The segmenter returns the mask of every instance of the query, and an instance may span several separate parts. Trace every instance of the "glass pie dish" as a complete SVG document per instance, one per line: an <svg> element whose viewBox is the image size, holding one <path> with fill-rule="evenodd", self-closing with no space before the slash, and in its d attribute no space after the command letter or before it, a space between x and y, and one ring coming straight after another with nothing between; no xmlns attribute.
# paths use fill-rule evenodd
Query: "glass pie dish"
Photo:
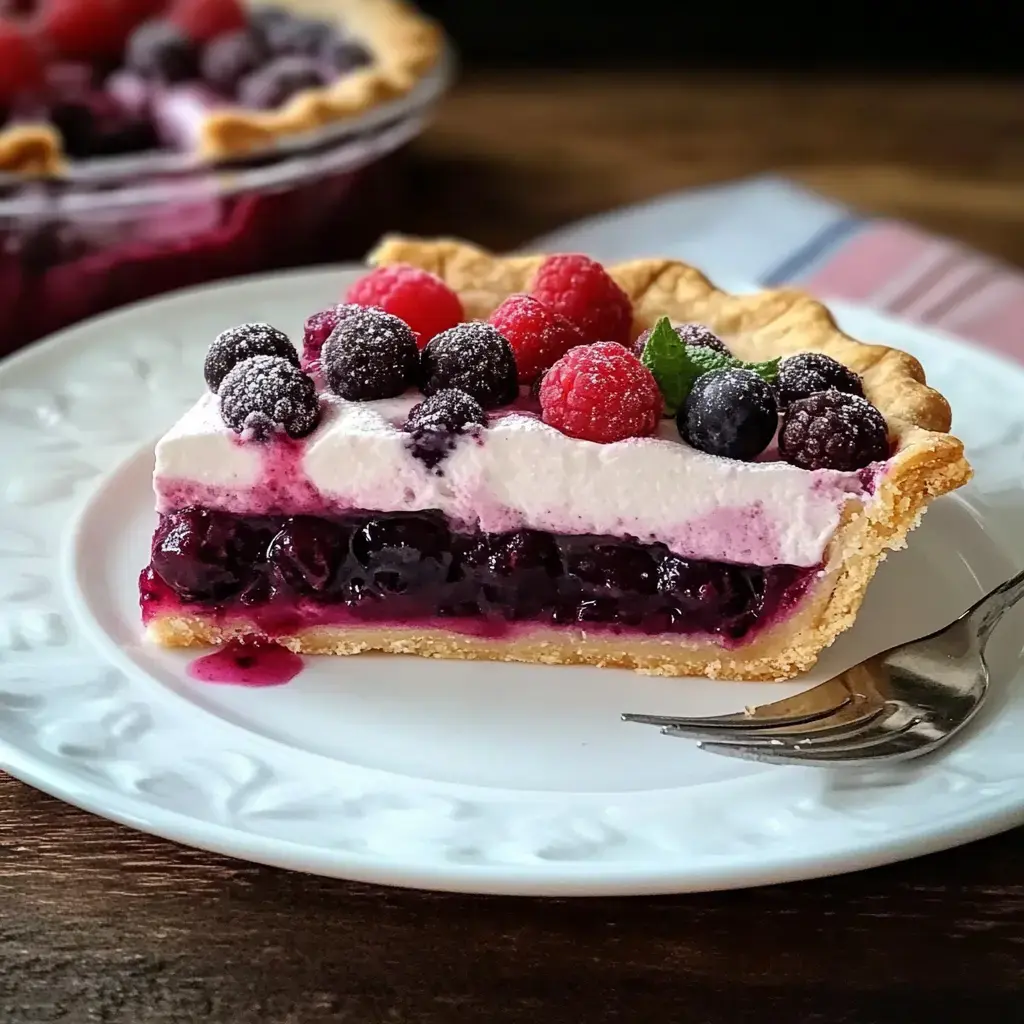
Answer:
<svg viewBox="0 0 1024 1024"><path fill-rule="evenodd" d="M292 138L241 159L215 164L189 153L156 152L138 156L97 159L71 166L58 178L28 178L13 174L0 175L0 311L5 327L0 339L0 355L89 316L168 291L228 277L349 258L363 254L399 208L402 185L399 161L401 149L419 134L451 78L452 60L448 54L406 97L376 107L361 117Z"/></svg>

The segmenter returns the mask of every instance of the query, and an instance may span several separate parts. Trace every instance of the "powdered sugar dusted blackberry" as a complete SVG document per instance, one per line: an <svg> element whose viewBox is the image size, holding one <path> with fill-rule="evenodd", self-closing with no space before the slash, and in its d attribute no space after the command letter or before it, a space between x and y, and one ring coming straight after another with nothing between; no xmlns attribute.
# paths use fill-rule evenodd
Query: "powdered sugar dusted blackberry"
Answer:
<svg viewBox="0 0 1024 1024"><path fill-rule="evenodd" d="M779 453L786 462L807 470L829 469L853 471L888 458L889 452L886 421L879 411L863 397L827 389L791 403L786 413L779 436Z"/></svg>
<svg viewBox="0 0 1024 1024"><path fill-rule="evenodd" d="M212 391L217 391L229 371L240 362L253 356L262 355L283 358L298 368L299 362L298 353L286 334L267 323L258 322L242 324L223 331L214 340L208 350L204 364L204 378Z"/></svg>
<svg viewBox="0 0 1024 1024"><path fill-rule="evenodd" d="M476 399L485 410L512 403L518 397L518 374L513 350L507 339L492 325L482 322L470 322L458 325L434 337L423 350L420 367L420 383L422 391L428 396L444 389L454 388L464 391Z"/></svg>
<svg viewBox="0 0 1024 1024"><path fill-rule="evenodd" d="M415 381L419 365L419 352L413 332L404 321L378 308L344 307L346 311L323 346L321 357L321 368L328 388L340 397L353 401L368 401L396 397L409 388Z"/></svg>
<svg viewBox="0 0 1024 1024"><path fill-rule="evenodd" d="M454 447L458 437L473 428L486 426L487 414L475 398L463 391L456 389L444 389L425 399L410 410L404 429L411 434L411 453L431 468L435 467Z"/></svg>
<svg viewBox="0 0 1024 1024"><path fill-rule="evenodd" d="M780 406L784 408L793 402L820 391L833 390L863 397L862 381L856 373L834 359L822 353L806 352L787 357L781 364L775 386Z"/></svg>
<svg viewBox="0 0 1024 1024"><path fill-rule="evenodd" d="M272 434L282 432L293 438L301 438L312 432L319 419L319 403L313 379L288 361L278 356L257 355L236 364L222 381L218 392L220 412L225 424L246 440L267 440Z"/></svg>
<svg viewBox="0 0 1024 1024"><path fill-rule="evenodd" d="M705 325L693 321L679 325L673 325L676 332L684 344L704 347L712 349L726 355L731 355L730 351L724 341Z"/></svg>

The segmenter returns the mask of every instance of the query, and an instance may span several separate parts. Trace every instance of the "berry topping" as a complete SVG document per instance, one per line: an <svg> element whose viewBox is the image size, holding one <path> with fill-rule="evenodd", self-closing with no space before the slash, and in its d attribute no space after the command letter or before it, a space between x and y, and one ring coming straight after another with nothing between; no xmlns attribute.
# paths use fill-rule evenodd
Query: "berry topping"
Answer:
<svg viewBox="0 0 1024 1024"><path fill-rule="evenodd" d="M237 31L245 27L247 19L243 6L236 0L175 0L171 7L169 19L191 39L197 42L206 42L225 34Z"/></svg>
<svg viewBox="0 0 1024 1024"><path fill-rule="evenodd" d="M775 383L780 408L784 409L793 402L820 391L833 390L863 397L863 389L860 377L841 363L822 353L805 352L790 356L782 361Z"/></svg>
<svg viewBox="0 0 1024 1024"><path fill-rule="evenodd" d="M616 342L628 346L632 324L632 307L630 299L600 264L582 255L564 254L548 257L539 269L531 291L532 295L577 325L587 342Z"/></svg>
<svg viewBox="0 0 1024 1024"><path fill-rule="evenodd" d="M488 321L506 337L514 352L520 384L531 384L570 349L585 343L581 332L572 322L534 297L526 295L511 295L491 315Z"/></svg>
<svg viewBox="0 0 1024 1024"><path fill-rule="evenodd" d="M446 579L452 559L448 532L441 518L414 512L410 514L392 514L368 521L353 534L351 548L353 556L366 572L366 584L377 593L407 593L438 585Z"/></svg>
<svg viewBox="0 0 1024 1024"><path fill-rule="evenodd" d="M725 355L731 355L730 351L724 342L708 327L700 323L690 322L673 327L677 334L685 345L692 345L711 349Z"/></svg>
<svg viewBox="0 0 1024 1024"><path fill-rule="evenodd" d="M777 404L771 387L756 371L740 368L712 370L698 379L678 414L677 423L680 434L692 447L710 454L749 462L763 452L774 436L778 422Z"/></svg>
<svg viewBox="0 0 1024 1024"><path fill-rule="evenodd" d="M517 371L513 351L507 339L492 325L481 322L469 322L457 325L437 335L427 344L422 353L420 369L420 382L423 393L428 396L442 390L454 388L462 390L476 399L485 410L512 403L518 396Z"/></svg>
<svg viewBox="0 0 1024 1024"><path fill-rule="evenodd" d="M683 344L708 348L723 355L731 355L724 342L708 328L703 325L694 323L687 323L679 325L673 325L673 329ZM654 328L648 328L640 334L633 345L633 349L638 358L642 357L645 348Z"/></svg>
<svg viewBox="0 0 1024 1024"><path fill-rule="evenodd" d="M314 429L319 419L319 404L313 380L287 359L268 355L257 355L236 364L222 381L218 390L220 410L225 424L245 439L266 440L273 434L282 431L292 438L303 438Z"/></svg>
<svg viewBox="0 0 1024 1024"><path fill-rule="evenodd" d="M162 517L153 539L151 560L153 569L184 600L222 600L239 592L249 581L254 563L259 561L265 549L265 541L261 534L229 514L196 507L191 507Z"/></svg>
<svg viewBox="0 0 1024 1024"><path fill-rule="evenodd" d="M413 454L432 468L452 449L456 435L464 433L466 427L473 425L486 426L487 415L475 398L460 389L451 388L436 392L416 405L410 410L404 429L411 434Z"/></svg>
<svg viewBox="0 0 1024 1024"><path fill-rule="evenodd" d="M377 306L405 321L416 335L418 346L422 349L431 338L461 322L464 316L461 300L440 278L424 270L404 264L395 264L377 268L354 283L345 295L345 301L363 306Z"/></svg>
<svg viewBox="0 0 1024 1024"><path fill-rule="evenodd" d="M826 390L792 402L786 411L779 437L779 453L785 461L808 470L825 469L852 471L889 457L886 421L881 413L863 397L834 390Z"/></svg>
<svg viewBox="0 0 1024 1024"><path fill-rule="evenodd" d="M255 109L275 109L303 91L319 88L325 84L326 79L319 65L311 58L295 55L279 57L242 80L238 87L238 97L245 106Z"/></svg>
<svg viewBox="0 0 1024 1024"><path fill-rule="evenodd" d="M633 354L618 343L605 342L574 348L553 366L544 377L539 392L543 421L570 436L601 443L610 443L632 437L649 436L655 432L662 410L662 397L655 379Z"/></svg>
<svg viewBox="0 0 1024 1024"><path fill-rule="evenodd" d="M44 65L38 49L18 25L7 22L0 22L0 102L8 103L20 95L31 92L42 84L44 76Z"/></svg>
<svg viewBox="0 0 1024 1024"><path fill-rule="evenodd" d="M320 58L332 67L337 74L344 74L366 66L373 62L373 55L363 44L351 38L333 37L327 40L319 51Z"/></svg>
<svg viewBox="0 0 1024 1024"><path fill-rule="evenodd" d="M377 308L367 308L355 311L341 319L322 348L321 365L327 387L340 397L354 401L366 401L397 397L414 383L418 368L419 355L414 336L407 324L397 317Z"/></svg>
<svg viewBox="0 0 1024 1024"><path fill-rule="evenodd" d="M609 544L597 543L573 552L568 561L568 571L574 576L588 583L606 590L610 596L619 596L626 593L645 594L655 594L658 585L656 565L649 552L639 545L617 542Z"/></svg>
<svg viewBox="0 0 1024 1024"><path fill-rule="evenodd" d="M258 69L267 58L267 51L261 36L254 32L245 29L218 36L204 47L201 59L201 71L203 79L214 89L225 95L234 96L241 80Z"/></svg>
<svg viewBox="0 0 1024 1024"><path fill-rule="evenodd" d="M166 83L173 83L195 78L198 67L198 52L196 46L176 25L164 20L154 20L143 23L131 35L127 45L125 61L127 67L142 77Z"/></svg>
<svg viewBox="0 0 1024 1024"><path fill-rule="evenodd" d="M302 516L289 519L270 542L267 554L268 561L276 567L287 586L301 596L313 596L325 592L334 580L347 550L348 540L345 529L341 525L319 517Z"/></svg>
<svg viewBox="0 0 1024 1024"><path fill-rule="evenodd" d="M351 304L332 306L310 316L305 322L302 355L302 364L307 370L320 362L322 347L341 319L350 313L360 311L361 307Z"/></svg>
<svg viewBox="0 0 1024 1024"><path fill-rule="evenodd" d="M211 391L217 391L226 375L237 363L256 355L263 355L281 357L298 366L298 355L287 335L267 323L247 323L223 331L214 340L208 350L204 364L204 378Z"/></svg>

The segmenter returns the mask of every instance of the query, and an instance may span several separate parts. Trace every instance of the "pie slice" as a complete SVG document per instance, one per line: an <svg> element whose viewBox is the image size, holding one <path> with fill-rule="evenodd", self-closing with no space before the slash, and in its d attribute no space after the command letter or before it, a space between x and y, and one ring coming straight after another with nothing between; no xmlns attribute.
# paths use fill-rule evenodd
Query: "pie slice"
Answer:
<svg viewBox="0 0 1024 1024"><path fill-rule="evenodd" d="M213 340L204 368L209 390L157 444L155 482L159 521L140 591L147 636L168 647L270 638L298 652L343 655L374 651L437 657L625 667L656 675L783 680L811 667L824 647L852 625L878 563L904 542L931 500L964 484L971 474L944 398L926 385L920 363L904 352L852 340L838 329L825 307L794 290L728 295L682 262L649 258L606 268L577 255L499 257L460 242L389 238L370 256L375 268L349 291L345 302L309 317L300 355L286 336L267 324L242 324Z"/></svg>

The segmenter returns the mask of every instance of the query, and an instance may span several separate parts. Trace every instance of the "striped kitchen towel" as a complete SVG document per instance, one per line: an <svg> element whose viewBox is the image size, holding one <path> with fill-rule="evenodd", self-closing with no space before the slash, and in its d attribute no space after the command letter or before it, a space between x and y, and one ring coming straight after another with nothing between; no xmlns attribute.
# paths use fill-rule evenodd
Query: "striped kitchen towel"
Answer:
<svg viewBox="0 0 1024 1024"><path fill-rule="evenodd" d="M906 223L863 216L785 180L769 177L674 195L577 223L522 247L552 251L584 251L605 263L655 254L677 257L700 267L720 285L755 283L766 286L794 284L824 299L835 298L862 304L920 324L937 327L1024 362L1024 273L951 240L937 237Z"/></svg>

